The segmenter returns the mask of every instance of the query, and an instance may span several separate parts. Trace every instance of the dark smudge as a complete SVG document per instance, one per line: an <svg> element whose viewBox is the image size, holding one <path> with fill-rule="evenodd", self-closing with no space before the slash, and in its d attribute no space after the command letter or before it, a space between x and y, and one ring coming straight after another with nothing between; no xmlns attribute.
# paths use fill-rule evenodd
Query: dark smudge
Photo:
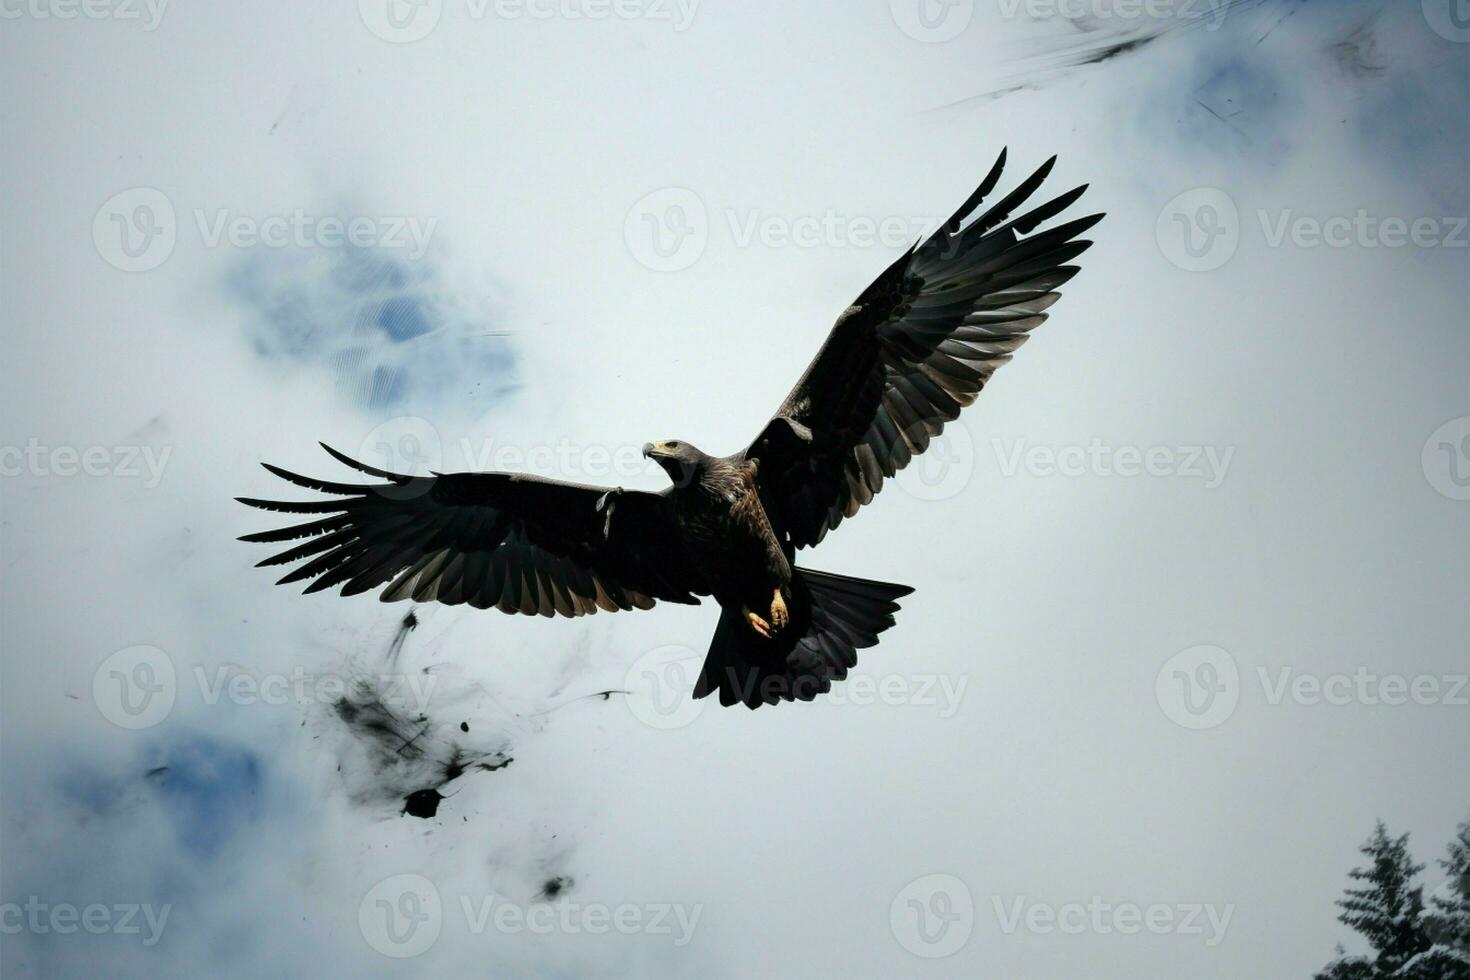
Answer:
<svg viewBox="0 0 1470 980"><path fill-rule="evenodd" d="M362 805L376 806L401 801L401 813L423 818L436 816L440 801L446 798L440 791L470 771L494 772L507 766L513 761L506 742L495 746L470 744L423 713L405 713L384 702L371 685L363 683L335 703L336 715L353 737L354 764L340 768L354 784L353 798Z"/></svg>
<svg viewBox="0 0 1470 980"><path fill-rule="evenodd" d="M541 900L553 900L574 885L575 881L571 876L560 875L549 878L543 885L538 897Z"/></svg>
<svg viewBox="0 0 1470 980"><path fill-rule="evenodd" d="M1235 9L1262 6L1262 0L1225 0L1219 6L1204 4L1173 18L1130 19L1089 15L1070 17L1058 11L1055 17L1065 21L1071 32L1033 40L1026 44L1027 52L1007 61L1009 68L994 84L984 90L938 107L948 109L989 101L1022 91L1037 91L1089 69L1137 52L1173 34L1197 30L1215 31Z"/></svg>

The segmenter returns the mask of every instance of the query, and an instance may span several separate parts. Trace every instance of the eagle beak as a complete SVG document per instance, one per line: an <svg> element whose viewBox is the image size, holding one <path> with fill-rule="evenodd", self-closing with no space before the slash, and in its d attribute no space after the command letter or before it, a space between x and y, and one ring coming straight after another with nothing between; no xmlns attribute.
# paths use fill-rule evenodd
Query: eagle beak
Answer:
<svg viewBox="0 0 1470 980"><path fill-rule="evenodd" d="M642 448L642 455L646 458L653 458L656 452L656 446L652 443L645 443Z"/></svg>

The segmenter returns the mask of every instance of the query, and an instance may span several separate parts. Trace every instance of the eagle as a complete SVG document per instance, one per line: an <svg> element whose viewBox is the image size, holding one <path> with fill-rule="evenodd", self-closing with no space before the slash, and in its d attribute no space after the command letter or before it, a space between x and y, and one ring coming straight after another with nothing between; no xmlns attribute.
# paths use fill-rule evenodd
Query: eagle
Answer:
<svg viewBox="0 0 1470 980"><path fill-rule="evenodd" d="M373 481L339 482L302 476L267 463L265 469L287 482L328 496L304 501L236 498L251 507L305 517L292 526L245 535L241 541L291 545L258 565L296 565L279 583L307 582L306 594L338 586L345 597L380 588L382 601L412 600L553 617L714 600L722 611L693 695L750 707L817 698L857 664L857 650L875 646L910 587L798 567L794 558L871 502L885 483L929 446L1041 323L1078 267L1068 264L1093 243L1080 237L1104 216L1096 213L1037 230L1077 201L1086 184L1023 212L1054 166L1054 157L975 217L1000 182L1007 158L1004 149L986 177L947 222L899 256L840 314L818 353L775 414L746 449L718 458L676 439L647 443L642 449L672 480L662 492L633 491L504 472L397 474L362 463L322 444L333 459Z"/></svg>

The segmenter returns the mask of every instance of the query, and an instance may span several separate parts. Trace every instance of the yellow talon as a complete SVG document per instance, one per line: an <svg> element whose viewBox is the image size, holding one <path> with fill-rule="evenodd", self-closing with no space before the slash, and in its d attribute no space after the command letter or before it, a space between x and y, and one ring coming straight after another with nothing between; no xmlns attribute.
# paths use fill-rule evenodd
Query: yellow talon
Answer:
<svg viewBox="0 0 1470 980"><path fill-rule="evenodd" d="M779 630L785 627L789 621L788 610L780 589L778 587L774 593L771 608L771 621L775 629Z"/></svg>
<svg viewBox="0 0 1470 980"><path fill-rule="evenodd" d="M758 634L767 639L772 638L773 634L769 623L748 608L744 608L743 612L746 619L751 628Z"/></svg>

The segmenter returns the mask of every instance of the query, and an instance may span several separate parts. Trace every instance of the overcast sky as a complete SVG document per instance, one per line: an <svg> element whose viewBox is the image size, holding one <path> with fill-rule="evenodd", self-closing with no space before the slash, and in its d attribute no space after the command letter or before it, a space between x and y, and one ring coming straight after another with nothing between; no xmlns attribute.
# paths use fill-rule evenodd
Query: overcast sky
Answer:
<svg viewBox="0 0 1470 980"><path fill-rule="evenodd" d="M1351 938L1332 906L1377 817L1433 860L1466 813L1470 448L1470 39L1454 2L1161 4L909 0L741 5L704 0L334 0L330 4L0 1L0 238L6 382L1 388L0 969L6 976L386 976L1306 977ZM317 440L395 469L512 468L634 488L664 485L635 447L665 437L732 453L758 432L842 310L900 251L963 201L1006 145L1008 187L1054 153L1053 193L1089 181L1082 208L1109 212L1051 318L928 457L802 561L807 566L914 585L895 626L827 699L749 712L686 699L718 613L710 606L553 621L456 608L410 607L279 588L240 534L274 525L231 499L278 490L258 461L340 477ZM409 750L340 707L361 705L366 684L416 740ZM446 797L428 820L401 813L405 793L435 785ZM442 782L456 758L485 765Z"/></svg>

